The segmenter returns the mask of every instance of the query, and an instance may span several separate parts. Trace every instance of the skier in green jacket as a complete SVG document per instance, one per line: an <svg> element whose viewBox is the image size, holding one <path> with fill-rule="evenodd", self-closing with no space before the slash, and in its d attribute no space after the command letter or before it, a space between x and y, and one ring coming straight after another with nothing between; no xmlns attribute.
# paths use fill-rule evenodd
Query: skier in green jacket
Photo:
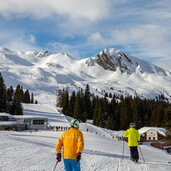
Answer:
<svg viewBox="0 0 171 171"><path fill-rule="evenodd" d="M134 162L138 162L139 158L138 150L137 146L138 148L138 141L140 141L140 136L139 132L135 129L136 125L135 123L130 123L130 128L123 133L122 135L123 137L127 137L128 139L128 145L130 148L130 152L131 160L136 161Z"/></svg>

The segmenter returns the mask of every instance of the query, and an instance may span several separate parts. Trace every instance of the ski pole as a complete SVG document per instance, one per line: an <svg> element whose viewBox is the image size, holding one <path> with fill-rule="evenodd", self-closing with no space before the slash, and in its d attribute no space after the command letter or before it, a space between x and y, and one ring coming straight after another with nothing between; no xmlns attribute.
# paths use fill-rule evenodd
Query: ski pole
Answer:
<svg viewBox="0 0 171 171"><path fill-rule="evenodd" d="M142 157L144 163L145 163L145 159L144 159L142 151L140 147L141 146L138 146Z"/></svg>
<svg viewBox="0 0 171 171"><path fill-rule="evenodd" d="M122 155L122 159L124 159L124 137L123 139L123 144Z"/></svg>
<svg viewBox="0 0 171 171"><path fill-rule="evenodd" d="M58 163L58 161L57 161L53 170L54 171L55 171L56 167Z"/></svg>

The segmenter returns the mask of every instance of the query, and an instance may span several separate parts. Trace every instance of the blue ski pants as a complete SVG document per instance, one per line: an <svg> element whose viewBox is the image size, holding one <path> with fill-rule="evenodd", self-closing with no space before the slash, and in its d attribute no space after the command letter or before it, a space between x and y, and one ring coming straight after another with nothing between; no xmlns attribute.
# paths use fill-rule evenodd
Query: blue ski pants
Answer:
<svg viewBox="0 0 171 171"><path fill-rule="evenodd" d="M76 160L70 159L66 159L62 160L64 161L64 167L65 171L81 171L80 166L80 162L76 162Z"/></svg>

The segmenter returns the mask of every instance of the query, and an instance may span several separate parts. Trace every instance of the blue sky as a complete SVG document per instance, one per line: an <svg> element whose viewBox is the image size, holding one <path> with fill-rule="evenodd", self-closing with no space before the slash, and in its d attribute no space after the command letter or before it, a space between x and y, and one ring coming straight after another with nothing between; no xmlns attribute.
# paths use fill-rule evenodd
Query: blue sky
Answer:
<svg viewBox="0 0 171 171"><path fill-rule="evenodd" d="M171 5L170 0L28 0L1 0L0 7L0 46L21 50L48 50L52 52L58 52L65 51L76 57L81 58L95 56L100 51L107 47L114 47L123 51L129 55L134 56L152 63L166 68L171 70L171 18Z"/></svg>

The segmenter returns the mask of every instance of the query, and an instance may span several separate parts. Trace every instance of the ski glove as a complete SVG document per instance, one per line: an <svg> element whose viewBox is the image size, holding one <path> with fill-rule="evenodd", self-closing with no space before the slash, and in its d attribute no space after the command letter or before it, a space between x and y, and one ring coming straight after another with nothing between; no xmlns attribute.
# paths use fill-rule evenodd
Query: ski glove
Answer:
<svg viewBox="0 0 171 171"><path fill-rule="evenodd" d="M125 141L126 141L126 137L122 137L122 140Z"/></svg>
<svg viewBox="0 0 171 171"><path fill-rule="evenodd" d="M56 159L59 163L61 160L61 153L57 153L56 155Z"/></svg>
<svg viewBox="0 0 171 171"><path fill-rule="evenodd" d="M79 153L81 152L77 153L76 160L76 162L79 162L81 158L81 153Z"/></svg>

